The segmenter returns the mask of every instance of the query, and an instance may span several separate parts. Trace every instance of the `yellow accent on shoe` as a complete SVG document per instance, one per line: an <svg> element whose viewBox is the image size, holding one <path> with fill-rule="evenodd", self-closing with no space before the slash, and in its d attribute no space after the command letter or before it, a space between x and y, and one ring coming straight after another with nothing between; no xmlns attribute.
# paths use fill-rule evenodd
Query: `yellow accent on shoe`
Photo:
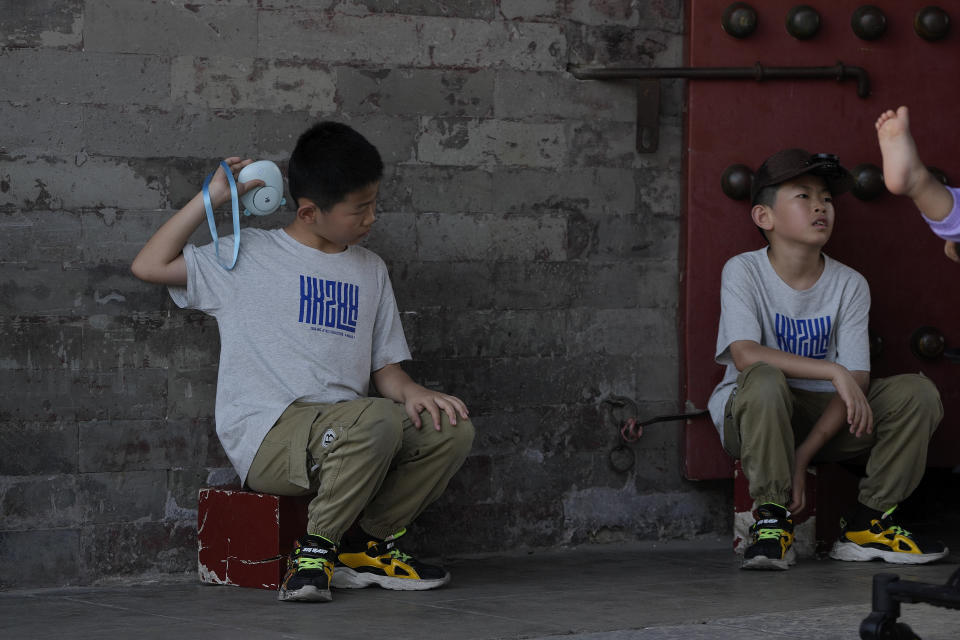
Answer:
<svg viewBox="0 0 960 640"><path fill-rule="evenodd" d="M350 553L341 553L338 558L341 563L352 569L359 569L368 568L382 571L385 576L410 579L420 579L419 573L408 563L410 556L396 549L392 549L383 554L372 556L365 551ZM366 546L368 551L377 546L377 542L369 541Z"/></svg>
<svg viewBox="0 0 960 640"><path fill-rule="evenodd" d="M862 546L874 544L886 546L892 551L903 553L923 554L909 532L895 524L883 529L880 520L873 519L869 529L854 531L846 531L844 536L846 540Z"/></svg>
<svg viewBox="0 0 960 640"><path fill-rule="evenodd" d="M334 588L362 588L374 585L387 589L402 590L424 590L436 588L448 584L451 575L441 568L424 564L396 548L396 540L405 533L404 529L381 541L368 541L364 550L339 553L338 565L331 584Z"/></svg>
<svg viewBox="0 0 960 640"><path fill-rule="evenodd" d="M948 554L949 550L940 543L927 544L925 549L910 532L886 520L892 509L878 518L871 519L869 528L860 530L848 530L844 528L839 540L835 543L829 555L834 559L846 561L866 561L877 559L896 564L923 564L939 560Z"/></svg>

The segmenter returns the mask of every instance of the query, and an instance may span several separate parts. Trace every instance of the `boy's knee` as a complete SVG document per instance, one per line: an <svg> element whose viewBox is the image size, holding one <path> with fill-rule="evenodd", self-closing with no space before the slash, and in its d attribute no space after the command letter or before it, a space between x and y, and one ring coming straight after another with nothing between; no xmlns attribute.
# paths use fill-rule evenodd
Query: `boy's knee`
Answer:
<svg viewBox="0 0 960 640"><path fill-rule="evenodd" d="M921 374L905 374L898 377L898 386L902 395L914 406L915 410L927 413L939 423L943 415L942 403L939 391L933 381Z"/></svg>
<svg viewBox="0 0 960 640"><path fill-rule="evenodd" d="M441 428L438 432L432 425L432 418L426 413L426 417L422 414L423 425L420 429L420 436L425 446L452 459L465 458L471 449L475 434L475 430L471 421L458 416L456 424L451 424L447 416L442 413Z"/></svg>
<svg viewBox="0 0 960 640"><path fill-rule="evenodd" d="M762 400L774 398L789 392L786 377L780 369L764 362L757 362L744 369L740 374L738 378L737 388L738 398L748 397Z"/></svg>
<svg viewBox="0 0 960 640"><path fill-rule="evenodd" d="M903 374L882 380L886 385L879 396L870 400L880 430L892 425L899 425L900 429L916 433L920 432L929 437L935 431L943 416L943 408L937 386L928 378L920 374Z"/></svg>
<svg viewBox="0 0 960 640"><path fill-rule="evenodd" d="M370 398L370 403L360 416L356 426L363 431L365 437L372 446L380 448L385 456L393 456L400 450L403 438L403 420L402 407L398 410L398 405L391 400L382 398Z"/></svg>
<svg viewBox="0 0 960 640"><path fill-rule="evenodd" d="M451 452L459 456L466 457L472 447L473 442L475 435L475 427L469 419L462 418L458 418L456 425L451 425L445 424L444 429L450 439Z"/></svg>

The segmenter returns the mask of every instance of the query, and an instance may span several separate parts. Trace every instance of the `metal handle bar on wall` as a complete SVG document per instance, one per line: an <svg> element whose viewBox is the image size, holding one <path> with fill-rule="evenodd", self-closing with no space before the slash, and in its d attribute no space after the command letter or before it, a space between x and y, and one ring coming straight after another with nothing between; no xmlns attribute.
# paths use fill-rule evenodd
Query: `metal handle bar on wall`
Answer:
<svg viewBox="0 0 960 640"><path fill-rule="evenodd" d="M633 79L642 81L638 84L637 117L637 152L650 153L657 151L658 144L660 91L658 80L663 78L698 79L750 79L759 81L782 79L833 79L839 81L849 78L857 79L857 94L861 99L870 95L870 83L867 71L862 67L846 65L840 62L833 66L807 67L768 67L758 62L753 67L683 67L661 68L623 67L589 67L569 65L567 69L577 80L622 80Z"/></svg>

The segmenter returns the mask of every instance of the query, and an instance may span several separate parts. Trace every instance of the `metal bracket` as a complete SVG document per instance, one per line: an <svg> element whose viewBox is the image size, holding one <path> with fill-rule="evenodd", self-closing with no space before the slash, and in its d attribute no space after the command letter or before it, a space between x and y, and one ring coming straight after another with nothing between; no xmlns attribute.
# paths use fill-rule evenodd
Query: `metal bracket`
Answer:
<svg viewBox="0 0 960 640"><path fill-rule="evenodd" d="M845 65L841 62L831 67L767 67L758 62L752 67L684 67L662 68L620 67L583 67L569 64L567 69L577 80L640 80L637 84L637 136L636 145L638 153L653 153L658 147L659 113L660 92L658 80L662 78L703 79L751 79L758 82L779 79L834 79L840 82L847 78L855 78L857 82L857 95L864 99L870 95L870 84L867 71L861 67Z"/></svg>

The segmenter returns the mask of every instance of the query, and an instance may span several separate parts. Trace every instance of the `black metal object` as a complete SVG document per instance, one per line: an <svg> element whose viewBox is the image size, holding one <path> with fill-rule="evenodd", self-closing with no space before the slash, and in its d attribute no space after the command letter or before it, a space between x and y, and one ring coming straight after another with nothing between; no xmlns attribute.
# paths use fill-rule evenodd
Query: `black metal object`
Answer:
<svg viewBox="0 0 960 640"><path fill-rule="evenodd" d="M657 150L659 142L659 117L660 95L660 84L658 79L641 79L637 81L637 115L636 148L640 153L651 153Z"/></svg>
<svg viewBox="0 0 960 640"><path fill-rule="evenodd" d="M928 171L941 183L945 185L949 185L949 179L945 172L938 168L931 166L927 166Z"/></svg>
<svg viewBox="0 0 960 640"><path fill-rule="evenodd" d="M721 176L721 187L725 195L734 200L746 200L750 195L753 173L750 168L743 164L739 163L728 166Z"/></svg>
<svg viewBox="0 0 960 640"><path fill-rule="evenodd" d="M757 26L758 19L756 10L750 5L745 2L735 2L727 7L722 15L721 21L721 25L724 31L730 35L739 39L746 38L754 32Z"/></svg>
<svg viewBox="0 0 960 640"><path fill-rule="evenodd" d="M863 5L855 10L851 17L851 27L857 37L867 41L875 40L881 37L886 31L887 24L885 15L882 10L875 6L871 5Z"/></svg>
<svg viewBox="0 0 960 640"><path fill-rule="evenodd" d="M902 580L895 574L882 573L874 575L872 597L872 613L861 622L859 633L861 640L921 640L907 625L896 620L901 614L900 603L924 603L952 609L960 609L960 569L957 569L944 585Z"/></svg>
<svg viewBox="0 0 960 640"><path fill-rule="evenodd" d="M910 348L912 353L918 358L924 360L935 360L941 357L945 351L946 341L944 335L939 329L931 326L921 326L914 331L910 338Z"/></svg>
<svg viewBox="0 0 960 640"><path fill-rule="evenodd" d="M870 95L869 77L866 70L861 67L846 65L840 62L833 66L807 67L768 67L758 62L753 67L685 67L663 68L621 67L584 67L573 65L568 66L568 71L576 78L582 80L617 80L658 78L709 79L751 79L757 81L791 79L833 79L841 81L847 78L855 78L857 82L857 95L864 99Z"/></svg>
<svg viewBox="0 0 960 640"><path fill-rule="evenodd" d="M568 65L567 69L577 80L641 80L638 84L637 151L643 153L656 152L658 145L659 115L659 79L701 79L712 80L751 79L757 81L792 79L833 79L839 81L849 78L855 78L857 82L857 95L864 99L870 95L869 75L863 67L845 65L841 62L829 67L767 67L758 62L752 67L683 67L661 68L626 67L591 67Z"/></svg>
<svg viewBox="0 0 960 640"><path fill-rule="evenodd" d="M814 8L807 5L797 5L789 10L786 19L786 29L789 34L795 38L802 40L810 39L816 35L820 27L820 14Z"/></svg>
<svg viewBox="0 0 960 640"><path fill-rule="evenodd" d="M855 181L852 191L853 195L859 199L864 201L871 200L882 194L885 190L885 186L881 169L875 165L870 163L862 163L854 167L851 171L851 173Z"/></svg>
<svg viewBox="0 0 960 640"><path fill-rule="evenodd" d="M645 420L641 422L635 418L628 419L620 428L620 434L624 442L633 442L639 439L643 432L643 427L653 424L661 422L683 420L709 415L709 410L700 410L698 411L668 415L659 416Z"/></svg>
<svg viewBox="0 0 960 640"><path fill-rule="evenodd" d="M917 34L924 39L931 42L939 40L945 37L949 31L950 25L949 15L941 7L929 6L919 10L915 15L914 24L914 29Z"/></svg>

